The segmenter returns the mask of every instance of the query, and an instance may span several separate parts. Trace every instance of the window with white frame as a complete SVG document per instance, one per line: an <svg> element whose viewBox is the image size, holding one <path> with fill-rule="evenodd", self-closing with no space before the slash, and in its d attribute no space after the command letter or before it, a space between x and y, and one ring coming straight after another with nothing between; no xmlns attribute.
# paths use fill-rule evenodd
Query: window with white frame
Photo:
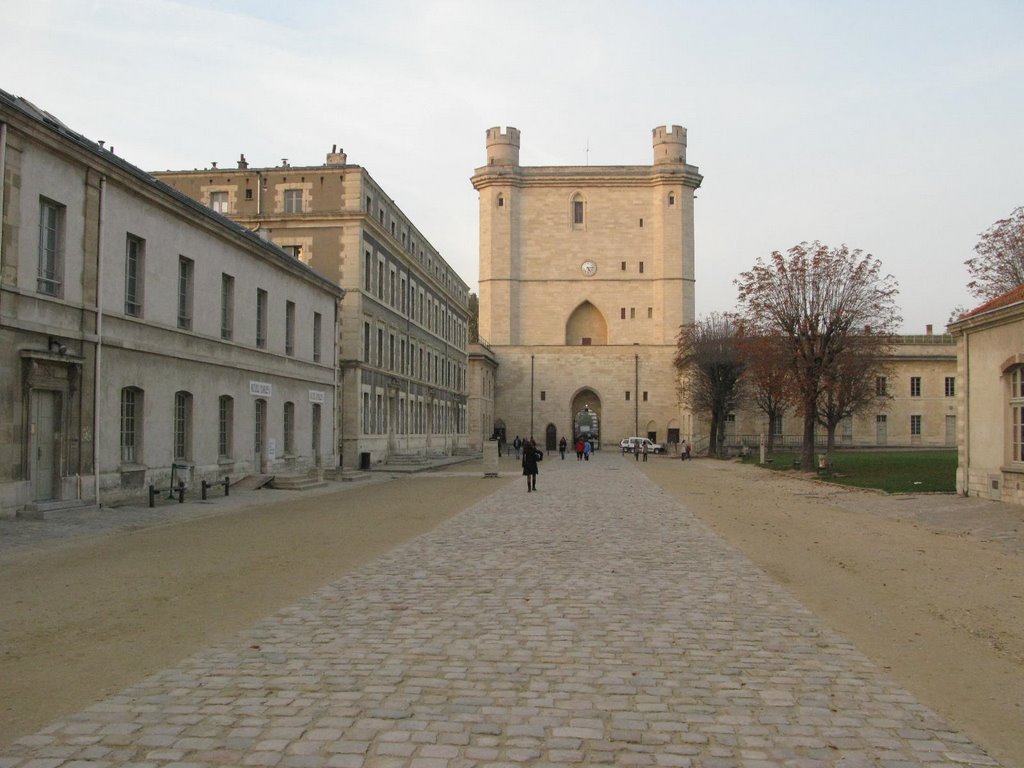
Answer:
<svg viewBox="0 0 1024 768"><path fill-rule="evenodd" d="M233 454L233 398L227 395L221 395L218 401L218 454L220 459L230 459Z"/></svg>
<svg viewBox="0 0 1024 768"><path fill-rule="evenodd" d="M225 215L229 213L228 204L228 191L215 191L209 193L210 204L210 208L214 211Z"/></svg>
<svg viewBox="0 0 1024 768"><path fill-rule="evenodd" d="M136 387L126 387L121 390L120 419L120 444L121 462L127 464L138 463L141 459L141 418L143 411L142 402L143 394L142 390Z"/></svg>
<svg viewBox="0 0 1024 768"><path fill-rule="evenodd" d="M313 358L314 362L320 362L322 357L322 315L318 312L314 312L313 321Z"/></svg>
<svg viewBox="0 0 1024 768"><path fill-rule="evenodd" d="M267 346L268 312L268 292L262 289L257 289L256 336L256 346L264 350Z"/></svg>
<svg viewBox="0 0 1024 768"><path fill-rule="evenodd" d="M287 455L293 455L295 446L294 440L295 422L295 407L294 402L288 401L284 403L283 414L283 431L284 453Z"/></svg>
<svg viewBox="0 0 1024 768"><path fill-rule="evenodd" d="M285 189L283 195L285 213L303 213L303 189Z"/></svg>
<svg viewBox="0 0 1024 768"><path fill-rule="evenodd" d="M955 377L947 376L944 382L944 393L946 397L954 397L956 393L955 392Z"/></svg>
<svg viewBox="0 0 1024 768"><path fill-rule="evenodd" d="M921 397L921 376L912 376L910 379L910 397Z"/></svg>
<svg viewBox="0 0 1024 768"><path fill-rule="evenodd" d="M1012 370L1010 377L1010 392L1009 403L1011 414L1011 462L1016 463L1024 463L1024 366L1018 366Z"/></svg>
<svg viewBox="0 0 1024 768"><path fill-rule="evenodd" d="M193 305L194 265L194 261L180 255L179 260L178 291L177 316L177 324L180 329L188 330L192 329Z"/></svg>
<svg viewBox="0 0 1024 768"><path fill-rule="evenodd" d="M285 356L294 356L295 352L295 303L291 301L286 301L285 326Z"/></svg>
<svg viewBox="0 0 1024 768"><path fill-rule="evenodd" d="M190 460L192 452L192 395L185 391L177 391L174 398L173 433L173 456L175 460Z"/></svg>
<svg viewBox="0 0 1024 768"><path fill-rule="evenodd" d="M125 274L125 314L134 317L140 317L142 313L142 306L143 284L142 280L143 270L144 240L131 234L127 234L126 239Z"/></svg>
<svg viewBox="0 0 1024 768"><path fill-rule="evenodd" d="M912 437L920 437L922 433L922 415L910 415L910 432Z"/></svg>
<svg viewBox="0 0 1024 768"><path fill-rule="evenodd" d="M65 206L40 197L39 249L38 258L37 291L42 294L58 297L62 295L65 214Z"/></svg>
<svg viewBox="0 0 1024 768"><path fill-rule="evenodd" d="M221 339L230 341L233 337L234 295L234 277L222 272L221 299Z"/></svg>

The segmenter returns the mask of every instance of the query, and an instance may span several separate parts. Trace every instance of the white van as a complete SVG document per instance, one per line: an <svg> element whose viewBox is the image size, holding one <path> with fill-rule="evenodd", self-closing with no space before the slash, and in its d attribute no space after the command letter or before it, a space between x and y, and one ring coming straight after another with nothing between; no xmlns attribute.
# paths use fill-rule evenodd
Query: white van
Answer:
<svg viewBox="0 0 1024 768"><path fill-rule="evenodd" d="M660 453L662 450L662 446L644 437L635 436L625 438L619 443L623 453L643 452L645 444L649 453Z"/></svg>

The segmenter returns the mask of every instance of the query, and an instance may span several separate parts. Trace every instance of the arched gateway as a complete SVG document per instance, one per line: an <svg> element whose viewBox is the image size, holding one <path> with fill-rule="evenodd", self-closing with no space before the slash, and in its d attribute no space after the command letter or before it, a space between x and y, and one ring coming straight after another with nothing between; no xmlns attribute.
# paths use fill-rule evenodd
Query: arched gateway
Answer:
<svg viewBox="0 0 1024 768"><path fill-rule="evenodd" d="M583 388L577 392L572 401L571 407L573 428L572 432L574 437L582 436L590 439L595 450L600 447L600 425L601 399L593 389Z"/></svg>

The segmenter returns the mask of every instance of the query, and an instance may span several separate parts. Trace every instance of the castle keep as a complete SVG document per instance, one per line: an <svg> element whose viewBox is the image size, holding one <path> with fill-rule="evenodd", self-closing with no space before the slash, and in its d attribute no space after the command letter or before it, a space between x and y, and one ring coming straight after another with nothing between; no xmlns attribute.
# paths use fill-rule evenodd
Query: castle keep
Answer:
<svg viewBox="0 0 1024 768"><path fill-rule="evenodd" d="M519 164L520 132L514 128L491 128L486 132L487 164L477 169L471 180L480 197L480 336L498 360L494 402L494 427L508 436L531 436L550 450L561 437L589 429L599 446L608 447L635 433L670 443L691 433L688 411L680 404L673 358L679 326L694 321L694 260L693 199L702 179L696 167L686 163L686 130L678 125L653 130L653 164L640 166L525 167Z"/></svg>

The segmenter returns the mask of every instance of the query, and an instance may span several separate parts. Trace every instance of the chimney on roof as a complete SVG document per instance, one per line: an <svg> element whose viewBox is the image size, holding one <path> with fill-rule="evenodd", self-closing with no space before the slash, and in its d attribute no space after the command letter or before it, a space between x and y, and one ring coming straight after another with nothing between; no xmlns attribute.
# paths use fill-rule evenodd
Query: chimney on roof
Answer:
<svg viewBox="0 0 1024 768"><path fill-rule="evenodd" d="M106 140L98 140L97 143L101 149L104 149L105 141Z"/></svg>
<svg viewBox="0 0 1024 768"><path fill-rule="evenodd" d="M281 163L281 167L287 168L289 167L288 160L287 158L282 158Z"/></svg>
<svg viewBox="0 0 1024 768"><path fill-rule="evenodd" d="M342 148L339 152L337 144L333 144L331 151L327 154L326 161L326 165L331 166L344 166L347 162L347 156Z"/></svg>
<svg viewBox="0 0 1024 768"><path fill-rule="evenodd" d="M248 164L244 154L240 154L239 160L237 161L237 165L238 169L248 169Z"/></svg>
<svg viewBox="0 0 1024 768"><path fill-rule="evenodd" d="M217 162L215 161L211 161L211 169L216 170L217 168Z"/></svg>
<svg viewBox="0 0 1024 768"><path fill-rule="evenodd" d="M931 324L927 324L926 327L926 335L928 336L932 336L933 334L933 325Z"/></svg>

